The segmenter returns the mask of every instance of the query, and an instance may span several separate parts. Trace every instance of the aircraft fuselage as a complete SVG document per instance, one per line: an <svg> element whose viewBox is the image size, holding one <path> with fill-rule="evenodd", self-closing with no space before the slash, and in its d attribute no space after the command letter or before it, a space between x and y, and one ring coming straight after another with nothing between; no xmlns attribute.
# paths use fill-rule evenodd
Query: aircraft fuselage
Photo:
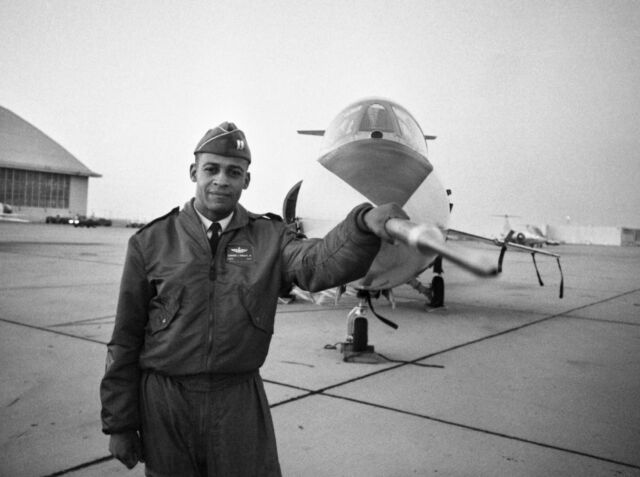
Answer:
<svg viewBox="0 0 640 477"><path fill-rule="evenodd" d="M325 132L320 156L304 177L297 197L296 214L305 235L312 237L324 236L350 208L365 201L378 205L389 202L395 202L402 206L413 222L434 226L444 232L448 226L449 210L448 196L428 158L425 137L417 122L404 108L393 102L379 98L370 98L352 104L339 113ZM423 254L400 243L390 244L385 242L365 277L353 284L358 289L386 289L402 284L424 271L436 258L436 254Z"/></svg>

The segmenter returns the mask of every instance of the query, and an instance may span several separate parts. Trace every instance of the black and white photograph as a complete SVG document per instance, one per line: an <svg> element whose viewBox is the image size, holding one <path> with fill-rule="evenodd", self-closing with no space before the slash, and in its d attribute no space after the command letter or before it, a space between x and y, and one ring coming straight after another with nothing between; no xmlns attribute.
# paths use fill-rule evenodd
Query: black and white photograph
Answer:
<svg viewBox="0 0 640 477"><path fill-rule="evenodd" d="M635 0L18 0L0 0L0 477L411 477L640 477L640 2Z"/></svg>

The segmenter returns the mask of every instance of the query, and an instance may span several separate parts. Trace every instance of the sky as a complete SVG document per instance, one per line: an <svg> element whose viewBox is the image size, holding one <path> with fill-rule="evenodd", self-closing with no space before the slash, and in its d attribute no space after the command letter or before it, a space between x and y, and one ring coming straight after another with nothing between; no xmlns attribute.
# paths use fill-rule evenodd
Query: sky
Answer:
<svg viewBox="0 0 640 477"><path fill-rule="evenodd" d="M194 147L206 130L224 121L233 121L245 131L252 153L252 182L240 201L252 211L281 213L282 198L317 158L320 138L296 135L296 129L324 129L345 106L364 97L379 96L402 104L417 120L426 134L439 136L429 144L429 158L444 186L453 190L452 226L471 232L500 231L503 221L492 214L517 214L514 223L594 225L640 227L640 2L632 0L485 1L379 0L237 0L232 2L212 0L53 0L0 0L0 104L42 130L102 178L90 179L88 213L115 218L150 220L189 200L195 189L187 174Z"/></svg>

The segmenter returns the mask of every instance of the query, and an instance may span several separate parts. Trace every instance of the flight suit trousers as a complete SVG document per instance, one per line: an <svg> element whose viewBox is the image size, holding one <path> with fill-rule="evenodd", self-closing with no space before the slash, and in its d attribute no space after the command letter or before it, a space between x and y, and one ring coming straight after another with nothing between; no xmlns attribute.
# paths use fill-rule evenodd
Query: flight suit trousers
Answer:
<svg viewBox="0 0 640 477"><path fill-rule="evenodd" d="M281 477L272 419L260 374L256 371L251 373L228 375L204 375L184 377L171 377L146 372L141 379L141 404L143 453L145 461L145 472L148 477L189 477L240 476Z"/></svg>

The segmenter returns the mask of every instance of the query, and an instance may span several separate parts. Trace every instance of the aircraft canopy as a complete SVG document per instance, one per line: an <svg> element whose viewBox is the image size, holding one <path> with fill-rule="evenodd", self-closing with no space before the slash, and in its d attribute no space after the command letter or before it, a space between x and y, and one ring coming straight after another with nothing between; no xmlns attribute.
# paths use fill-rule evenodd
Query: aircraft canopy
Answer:
<svg viewBox="0 0 640 477"><path fill-rule="evenodd" d="M393 141L403 144L426 157L428 152L424 134L417 122L408 111L399 105L390 101L377 98L373 98L352 104L343 110L331 123L324 134L323 147L323 153L354 140L375 138Z"/></svg>

